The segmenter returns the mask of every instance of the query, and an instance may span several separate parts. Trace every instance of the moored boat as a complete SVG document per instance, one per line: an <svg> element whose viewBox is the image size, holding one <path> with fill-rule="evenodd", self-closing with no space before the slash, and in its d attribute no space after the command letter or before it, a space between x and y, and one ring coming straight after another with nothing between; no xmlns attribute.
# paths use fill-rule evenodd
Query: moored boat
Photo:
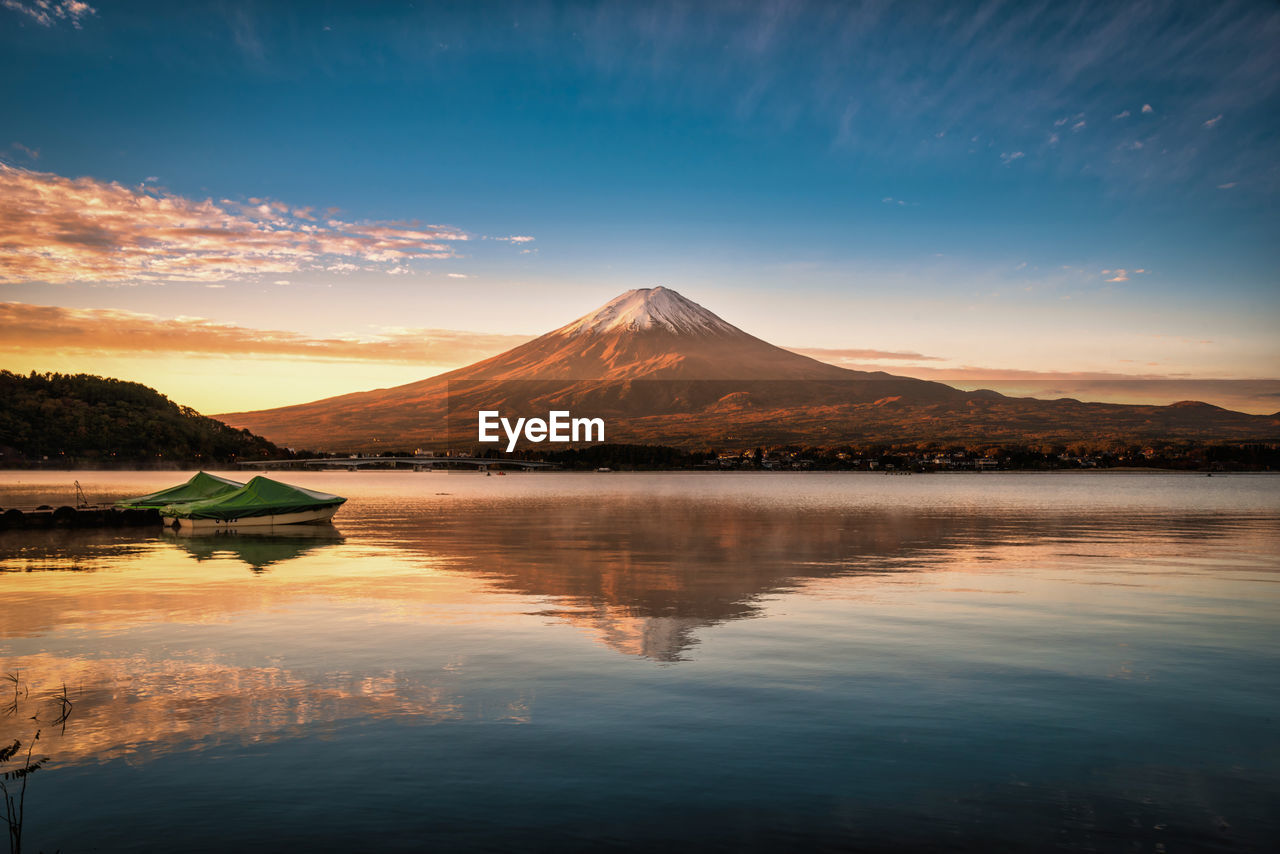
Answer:
<svg viewBox="0 0 1280 854"><path fill-rule="evenodd" d="M159 509L174 504L211 499L226 495L245 487L244 483L199 471L185 483L145 495L123 500L114 504L118 508L128 510L132 509L141 510Z"/></svg>
<svg viewBox="0 0 1280 854"><path fill-rule="evenodd" d="M330 520L347 498L278 482L258 475L234 491L208 499L170 504L159 509L164 525L190 531L209 531L254 528L324 522Z"/></svg>

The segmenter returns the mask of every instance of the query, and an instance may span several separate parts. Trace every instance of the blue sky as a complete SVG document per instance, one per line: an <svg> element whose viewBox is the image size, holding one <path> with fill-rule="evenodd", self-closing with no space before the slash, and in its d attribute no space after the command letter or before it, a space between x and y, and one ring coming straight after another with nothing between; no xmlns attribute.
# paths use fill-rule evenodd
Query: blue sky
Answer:
<svg viewBox="0 0 1280 854"><path fill-rule="evenodd" d="M977 369L1250 379L1280 377L1277 225L1280 9L1271 3L256 3L170 4L0 1L0 157L21 185L89 178L67 206L110 184L147 197L247 207L272 200L325 221L445 226L470 239L389 259L360 248L253 269L232 264L177 278L85 262L81 245L35 268L17 255L0 268L0 301L77 310L75 323L105 323L94 311L130 312L317 337L376 337L412 329L531 335L562 324L628 288L667 284L761 337L789 347L919 352L928 361L871 360L894 372ZM289 388L293 396L391 384L433 373L414 363L354 363ZM99 341L86 349L99 366L129 367L141 379L154 379L130 353ZM10 209L5 230L37 222ZM36 367L41 354L28 347L14 365ZM84 225L52 228L69 244ZM315 368L280 364L272 377ZM462 364L441 354L429 369Z"/></svg>

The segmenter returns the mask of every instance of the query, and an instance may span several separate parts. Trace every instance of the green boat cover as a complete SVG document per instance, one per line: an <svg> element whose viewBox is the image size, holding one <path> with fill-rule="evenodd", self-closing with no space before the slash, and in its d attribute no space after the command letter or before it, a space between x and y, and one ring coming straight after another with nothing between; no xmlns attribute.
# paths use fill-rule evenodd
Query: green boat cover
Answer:
<svg viewBox="0 0 1280 854"><path fill-rule="evenodd" d="M115 506L125 509L151 509L191 501L205 500L228 494L242 488L245 484L200 471L185 483L149 494L118 502Z"/></svg>
<svg viewBox="0 0 1280 854"><path fill-rule="evenodd" d="M346 498L286 484L258 475L236 491L204 500L172 504L161 509L161 516L194 519L232 520L258 516L287 514L338 506L345 502Z"/></svg>

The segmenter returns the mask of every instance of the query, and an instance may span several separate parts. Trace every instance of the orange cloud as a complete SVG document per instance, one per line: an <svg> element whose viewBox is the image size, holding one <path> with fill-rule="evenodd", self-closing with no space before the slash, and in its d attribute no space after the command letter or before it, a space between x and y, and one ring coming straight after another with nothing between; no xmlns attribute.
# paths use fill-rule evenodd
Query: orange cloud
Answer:
<svg viewBox="0 0 1280 854"><path fill-rule="evenodd" d="M836 365L845 366L843 363L862 360L881 361L944 361L943 357L923 355L914 352L887 351L872 349L839 349L817 348L786 348L793 352Z"/></svg>
<svg viewBox="0 0 1280 854"><path fill-rule="evenodd" d="M60 20L67 20L77 29L81 28L81 18L97 14L97 10L80 0L31 0L25 3L20 0L0 0L1 7L27 15L43 27L50 27Z"/></svg>
<svg viewBox="0 0 1280 854"><path fill-rule="evenodd" d="M347 272L362 269L384 269L413 260L457 257L450 245L469 236L455 228L402 222L354 223L331 218L319 224L308 208L293 209L282 203L252 198L248 204L187 199L149 186L129 187L90 178L69 179L54 174L31 171L0 163L0 283L31 282L79 282L210 281L312 270Z"/></svg>
<svg viewBox="0 0 1280 854"><path fill-rule="evenodd" d="M285 356L329 360L440 365L466 363L485 358L529 340L529 336L480 333L454 330L394 328L366 338L315 338L288 331L254 329L198 318L184 317L168 319L142 313L105 309L73 309L2 301L0 305L0 351L27 352L34 350L63 353L112 354L206 353L234 356Z"/></svg>

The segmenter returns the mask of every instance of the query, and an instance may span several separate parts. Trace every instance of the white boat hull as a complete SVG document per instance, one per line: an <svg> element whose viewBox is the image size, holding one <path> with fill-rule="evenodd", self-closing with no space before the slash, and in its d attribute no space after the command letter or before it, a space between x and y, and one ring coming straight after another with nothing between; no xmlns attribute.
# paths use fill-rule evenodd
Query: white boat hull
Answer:
<svg viewBox="0 0 1280 854"><path fill-rule="evenodd" d="M223 531L322 522L330 520L340 508L334 506L318 509L284 514L246 517L231 520L209 519L197 519L177 517L162 517L163 524L167 527L176 527L185 532Z"/></svg>

